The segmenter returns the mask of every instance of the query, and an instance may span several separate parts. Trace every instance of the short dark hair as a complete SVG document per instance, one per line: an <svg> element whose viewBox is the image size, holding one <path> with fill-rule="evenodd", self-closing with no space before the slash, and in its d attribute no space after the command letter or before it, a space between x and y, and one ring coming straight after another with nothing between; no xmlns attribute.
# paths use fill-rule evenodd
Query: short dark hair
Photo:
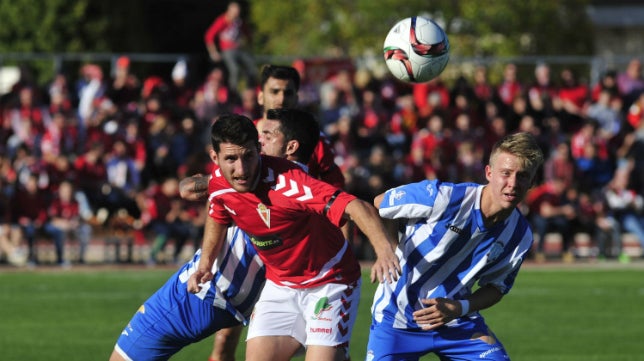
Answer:
<svg viewBox="0 0 644 361"><path fill-rule="evenodd" d="M263 88L269 78L274 78L282 80L289 80L293 81L296 91L299 90L300 84L300 76L297 70L290 66L286 66L274 65L268 64L263 66L261 72L261 87Z"/></svg>
<svg viewBox="0 0 644 361"><path fill-rule="evenodd" d="M252 141L258 145L259 145L257 129L251 120L246 116L235 114L223 114L216 119L211 128L211 140L213 148L217 154L220 150L220 143L231 143L237 145L245 145Z"/></svg>
<svg viewBox="0 0 644 361"><path fill-rule="evenodd" d="M312 114L306 111L295 109L288 109L282 108L280 109L269 109L267 112L267 119L280 121L280 126L279 131L283 133L286 141L295 140L299 141L299 147L295 154L298 161L305 164L308 163L319 140L320 132L318 123Z"/></svg>

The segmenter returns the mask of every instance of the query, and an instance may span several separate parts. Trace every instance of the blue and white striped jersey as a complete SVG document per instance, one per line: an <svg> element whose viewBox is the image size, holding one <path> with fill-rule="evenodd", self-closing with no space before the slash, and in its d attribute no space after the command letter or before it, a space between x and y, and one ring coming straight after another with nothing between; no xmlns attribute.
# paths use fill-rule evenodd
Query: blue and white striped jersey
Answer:
<svg viewBox="0 0 644 361"><path fill-rule="evenodd" d="M212 270L214 277L212 281L202 285L202 290L195 295L205 302L211 302L213 306L228 310L241 322L246 324L265 282L265 271L264 266L251 243L249 237L236 226L232 225L228 229L225 242L213 266ZM201 256L201 248L194 255L192 260L185 264L177 274L179 281L179 292L188 292L186 283L197 267ZM212 287L212 282L217 286Z"/></svg>
<svg viewBox="0 0 644 361"><path fill-rule="evenodd" d="M413 320L412 313L423 307L419 299L442 297L461 300L471 293L472 286L478 281L480 286L493 285L505 294L510 290L525 255L533 241L532 232L526 219L516 210L503 222L486 229L484 225L480 205L483 185L471 183L451 184L433 180L404 185L387 191L380 205L379 214L386 219L404 219L406 225L396 252L402 268L402 274L398 281L391 283L381 283L375 293L372 309L374 322L391 324L393 328L408 329L419 329L418 325ZM478 313L472 313L469 318L479 317Z"/></svg>

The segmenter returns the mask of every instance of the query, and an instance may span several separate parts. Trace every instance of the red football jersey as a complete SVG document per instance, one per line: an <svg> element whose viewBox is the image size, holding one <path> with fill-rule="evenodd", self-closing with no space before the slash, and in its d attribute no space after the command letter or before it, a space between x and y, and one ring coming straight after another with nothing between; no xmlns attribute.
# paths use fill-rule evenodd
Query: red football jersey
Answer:
<svg viewBox="0 0 644 361"><path fill-rule="evenodd" d="M351 248L339 228L344 222L342 218L346 205L356 197L326 183L311 177L293 162L280 158L261 156L260 182L253 192L239 193L234 190L221 174L219 167L215 167L209 184L210 216L217 222L223 224L236 223L251 239L266 267L266 278L278 284L295 288L310 288L329 283L339 283L348 284L360 278L360 266Z"/></svg>

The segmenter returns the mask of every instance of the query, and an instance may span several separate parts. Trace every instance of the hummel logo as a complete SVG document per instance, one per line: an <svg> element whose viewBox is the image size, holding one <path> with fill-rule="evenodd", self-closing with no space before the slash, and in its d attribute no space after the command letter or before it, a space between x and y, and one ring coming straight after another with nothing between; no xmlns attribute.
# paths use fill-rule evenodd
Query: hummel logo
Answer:
<svg viewBox="0 0 644 361"><path fill-rule="evenodd" d="M460 235L463 234L463 230L453 225L446 225L446 229L447 228L452 231Z"/></svg>
<svg viewBox="0 0 644 361"><path fill-rule="evenodd" d="M311 189L307 186L302 186L302 191L300 191L298 183L294 180L289 180L287 185L286 179L283 175L279 175L277 183L276 183L273 188L276 192L282 190L282 194L287 197L292 197L302 193L303 190L304 194L296 198L296 200L301 201L305 201L313 198Z"/></svg>

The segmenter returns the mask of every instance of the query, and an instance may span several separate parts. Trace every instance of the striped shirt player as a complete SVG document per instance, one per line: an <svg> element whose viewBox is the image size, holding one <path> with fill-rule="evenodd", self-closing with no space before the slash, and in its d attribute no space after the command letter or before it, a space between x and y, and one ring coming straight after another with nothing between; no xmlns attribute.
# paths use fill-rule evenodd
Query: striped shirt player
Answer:
<svg viewBox="0 0 644 361"><path fill-rule="evenodd" d="M445 298L460 300L468 297L476 281L482 287L489 285L506 294L511 288L524 257L533 242L532 233L526 220L516 208L504 222L488 227L484 224L481 208L482 193L485 186L472 183L450 184L433 180L405 185L386 191L380 205L380 215L386 219L406 219L397 253L404 271L396 283L381 283L376 291L372 307L372 330L369 342L367 359L387 359L388 349L409 347L415 353L441 352L442 342L459 333L466 333L468 340L475 329L482 329L484 334L489 333L479 312L469 313L448 323L444 327L431 331L419 332L423 328L414 319L413 312L424 307L420 299ZM505 355L502 345L493 337L487 342L477 342L478 347L464 348L477 356L494 357L494 354ZM388 334L391 329L403 331L407 334L421 336L402 339ZM450 358L447 349L441 354ZM427 333L433 333L435 338L429 337Z"/></svg>
<svg viewBox="0 0 644 361"><path fill-rule="evenodd" d="M247 324L254 305L264 284L264 266L247 237L236 225L231 225L228 229L225 242L213 266L214 280L203 284L200 292L196 294L189 293L185 284L198 265L201 255L201 249L197 251L191 260L184 265L158 290L139 308L119 337L111 360L159 361L168 359L184 347L211 335L218 330L241 324Z"/></svg>

